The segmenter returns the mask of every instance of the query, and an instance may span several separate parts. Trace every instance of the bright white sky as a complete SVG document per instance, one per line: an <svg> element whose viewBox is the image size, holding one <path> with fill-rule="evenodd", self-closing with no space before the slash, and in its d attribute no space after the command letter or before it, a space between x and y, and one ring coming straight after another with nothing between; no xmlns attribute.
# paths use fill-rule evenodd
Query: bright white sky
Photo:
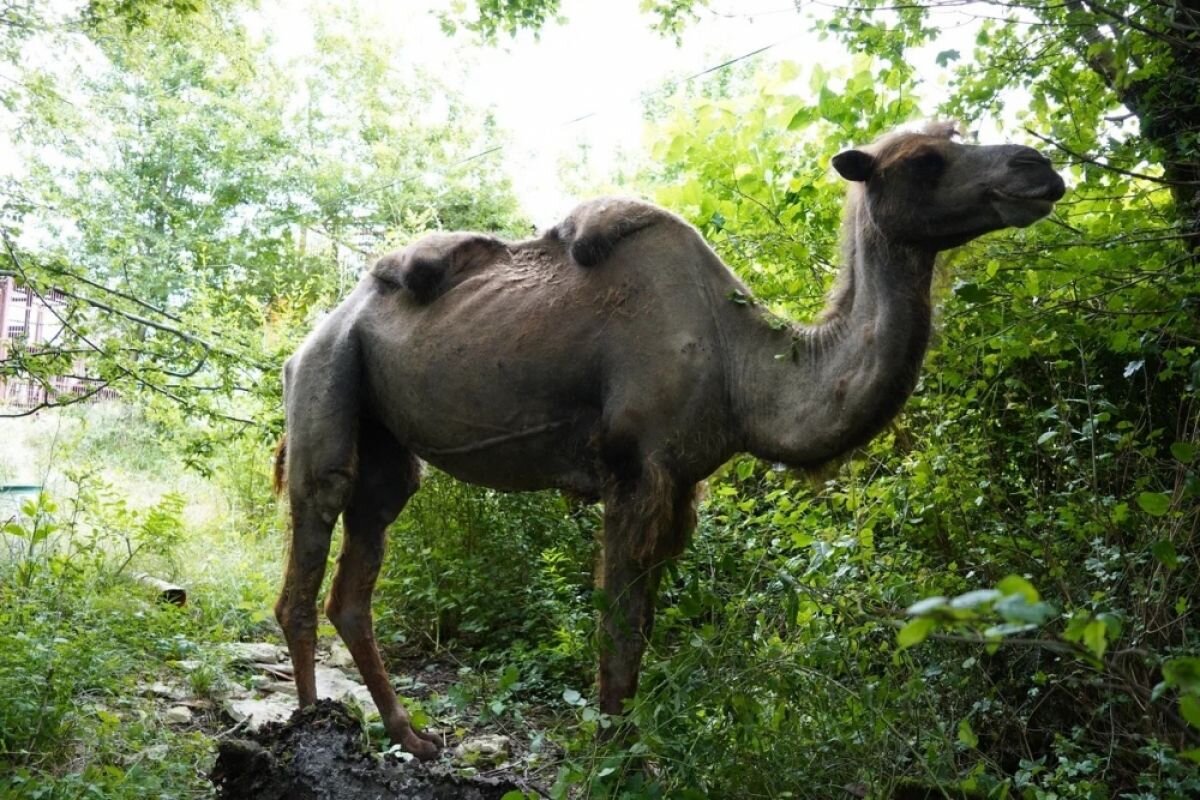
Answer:
<svg viewBox="0 0 1200 800"><path fill-rule="evenodd" d="M640 0L562 0L563 24L550 23L536 36L529 32L491 47L473 47L467 31L448 38L441 30L435 13L454 0L339 0L335 3L312 0L264 0L247 20L252 30L269 37L280 64L302 58L311 49L314 8L325 14L338 6L355 8L374 31L396 41L399 61L416 61L439 75L474 105L492 109L501 129L503 150L493 155L509 173L526 214L538 227L553 224L575 203L577 193L600 189L624 159L643 158L642 94L662 87L667 81L691 75L768 45L775 46L748 61L755 65L786 59L798 62L804 70L800 84L807 86L808 70L817 63L831 72L849 64L852 56L834 41L820 42L810 31L812 14L822 14L825 7L807 1L802 15L789 0L712 0L712 8L699 10L701 20L684 31L681 45L650 30L651 18L639 12ZM926 87L945 77L933 62L939 50L954 48L969 57L977 23L968 8L938 11L937 19L945 34L925 51L911 54L927 75ZM68 56L42 48L25 53L27 58L46 59L68 71L88 69L89 53ZM21 169L0 127L0 174ZM563 181L563 166L577 164L586 148L588 165L581 186L577 169L573 181ZM69 8L79 0L53 0L61 8Z"/></svg>
<svg viewBox="0 0 1200 800"><path fill-rule="evenodd" d="M650 30L651 18L638 11L639 0L563 0L564 24L549 23L538 35L523 33L515 39L504 38L494 47L471 47L468 31L448 38L441 30L435 13L450 6L448 0L421 0L399 3L386 0L345 0L395 38L404 60L415 59L441 76L474 106L492 109L502 130L504 150L494 155L511 176L524 209L538 227L555 223L573 203L572 188L563 186L559 173L564 162L577 162L581 148L587 148L589 173L599 180L612 172L622 151L636 153L640 148L643 129L641 95L673 78L689 75L775 42L784 42L769 53L771 57L811 58L816 44L804 19L787 0L715 0L719 6L686 31L681 45ZM256 22L270 29L281 53L300 56L312 37L307 0L266 0Z"/></svg>
<svg viewBox="0 0 1200 800"><path fill-rule="evenodd" d="M578 187L565 186L560 173L564 163L577 163L582 147L587 149L590 181L600 183L617 168L619 159L640 157L644 128L641 96L671 80L690 75L771 44L776 46L751 60L753 64L788 59L809 67L817 63L830 70L850 63L850 56L835 41L820 42L812 32L810 13L799 14L788 0L712 0L712 9L700 9L701 20L684 31L681 45L650 30L651 18L639 12L639 0L563 0L564 25L550 23L536 37L529 32L491 47L469 47L466 31L448 39L441 31L435 12L448 6L447 0L396 2L389 0L342 0L351 3L395 39L404 59L417 58L425 67L434 68L476 106L492 108L505 136L503 151L494 155L510 174L524 210L538 227L554 224L573 205ZM311 37L307 0L266 0L255 23L270 29L281 53L300 56ZM948 35L922 56L932 70L934 53L952 46L969 55L976 23L965 14L951 13L940 16Z"/></svg>

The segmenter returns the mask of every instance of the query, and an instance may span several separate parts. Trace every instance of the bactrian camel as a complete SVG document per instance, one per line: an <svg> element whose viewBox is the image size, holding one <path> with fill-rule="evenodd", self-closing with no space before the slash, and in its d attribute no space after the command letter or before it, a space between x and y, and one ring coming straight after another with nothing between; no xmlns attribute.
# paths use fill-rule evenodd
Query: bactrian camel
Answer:
<svg viewBox="0 0 1200 800"><path fill-rule="evenodd" d="M936 254L1005 227L1024 227L1047 215L1065 187L1047 159L1027 146L969 146L953 140L951 127L933 124L920 132L900 132L833 157L833 168L851 184L845 210L842 272L821 319L807 326L780 320L746 299L750 293L689 224L663 209L631 199L589 201L540 238L514 243L472 233L435 234L381 260L289 359L284 370L287 438L277 461L277 479L288 487L294 534L276 614L289 646L301 707L315 702L316 605L335 522L342 515L345 542L324 609L354 658L392 740L423 759L437 754L434 738L415 730L395 694L374 639L370 601L384 550L385 530L419 486L419 458L462 480L500 490L560 489L604 502L601 582L608 601L601 615L598 704L603 712L618 715L637 689L640 662L653 621L655 595L665 564L681 552L695 526L696 485L738 452L800 468L817 468L865 444L900 410L916 382L931 330L931 282Z"/></svg>

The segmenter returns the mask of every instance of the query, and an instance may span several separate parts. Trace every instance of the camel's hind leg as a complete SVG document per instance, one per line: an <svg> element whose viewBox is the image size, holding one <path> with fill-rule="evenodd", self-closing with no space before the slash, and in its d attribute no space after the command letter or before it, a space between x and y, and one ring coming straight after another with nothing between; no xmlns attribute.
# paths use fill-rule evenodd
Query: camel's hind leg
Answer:
<svg viewBox="0 0 1200 800"><path fill-rule="evenodd" d="M309 705L316 701L315 660L317 620L316 600L325 570L333 526L350 493L353 480L351 451L341 466L331 466L306 475L307 469L296 466L296 462L307 457L296 441L290 441L288 454L290 475L289 490L292 521L292 540L289 550L283 588L274 610L289 648L300 707Z"/></svg>
<svg viewBox="0 0 1200 800"><path fill-rule="evenodd" d="M394 441L383 427L364 421L359 440L359 472L352 496L343 516L344 543L326 605L326 612L353 656L355 663L379 710L389 737L420 758L428 759L437 755L436 738L414 730L406 710L399 702L381 658L374 635L371 608L371 597L383 558L386 528L398 515L419 485L419 463L413 455Z"/></svg>
<svg viewBox="0 0 1200 800"><path fill-rule="evenodd" d="M356 478L359 403L357 397L358 359L352 343L343 337L329 336L315 338L285 365L285 398L287 406L286 460L281 470L286 476L292 522L292 533L282 591L274 609L288 646L301 708L316 701L315 656L317 621L317 598L325 571L333 526L350 498Z"/></svg>

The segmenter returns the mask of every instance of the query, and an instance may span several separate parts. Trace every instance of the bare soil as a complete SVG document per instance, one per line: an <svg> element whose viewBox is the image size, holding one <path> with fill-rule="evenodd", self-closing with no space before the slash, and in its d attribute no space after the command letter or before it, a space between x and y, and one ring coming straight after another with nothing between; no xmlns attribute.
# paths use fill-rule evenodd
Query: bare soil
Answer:
<svg viewBox="0 0 1200 800"><path fill-rule="evenodd" d="M435 763L403 762L373 754L361 725L342 703L322 699L314 705L296 712L287 723L269 725L250 737L222 742L210 777L222 800L461 800L499 800L505 793L522 788L509 781L455 775L452 767Z"/></svg>

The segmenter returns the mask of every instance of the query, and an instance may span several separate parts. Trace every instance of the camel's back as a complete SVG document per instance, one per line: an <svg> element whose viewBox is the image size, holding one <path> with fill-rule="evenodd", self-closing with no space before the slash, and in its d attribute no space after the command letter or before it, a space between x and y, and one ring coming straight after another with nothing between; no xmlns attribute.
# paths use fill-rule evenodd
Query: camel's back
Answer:
<svg viewBox="0 0 1200 800"><path fill-rule="evenodd" d="M568 242L554 235L511 245L506 256L426 305L383 284L359 287L366 295L356 314L370 404L393 433L426 459L468 480L509 488L552 486L593 490L594 438L614 409L643 405L648 416L670 411L683 426L696 395L723 381L718 315L730 291L743 288L691 227L671 217L617 240L603 262L584 268L570 259Z"/></svg>

